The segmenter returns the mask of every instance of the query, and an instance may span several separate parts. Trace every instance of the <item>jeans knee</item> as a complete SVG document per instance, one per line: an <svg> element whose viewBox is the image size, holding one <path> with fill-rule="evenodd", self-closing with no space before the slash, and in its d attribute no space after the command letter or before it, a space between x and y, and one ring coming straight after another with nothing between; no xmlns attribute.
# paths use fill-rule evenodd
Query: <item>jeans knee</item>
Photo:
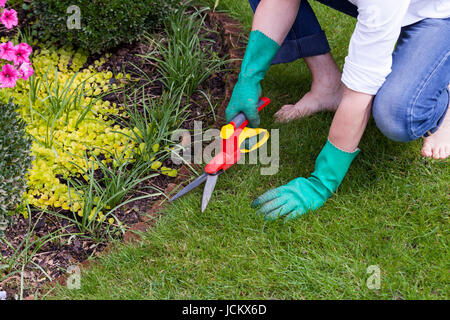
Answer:
<svg viewBox="0 0 450 320"><path fill-rule="evenodd" d="M379 130L389 139L400 142L407 142L415 139L409 134L408 125L408 101L401 97L401 93L397 94L395 91L389 90L383 90L383 87L375 97L372 109L372 113L376 124Z"/></svg>

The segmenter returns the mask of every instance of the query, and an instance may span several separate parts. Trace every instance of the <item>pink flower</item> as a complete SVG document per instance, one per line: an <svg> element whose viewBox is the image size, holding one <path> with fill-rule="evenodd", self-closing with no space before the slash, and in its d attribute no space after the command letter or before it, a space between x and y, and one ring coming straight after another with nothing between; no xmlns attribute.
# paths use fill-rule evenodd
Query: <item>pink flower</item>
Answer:
<svg viewBox="0 0 450 320"><path fill-rule="evenodd" d="M21 78L26 81L31 76L34 74L34 71L32 67L32 64L28 62L24 63L20 66L19 71Z"/></svg>
<svg viewBox="0 0 450 320"><path fill-rule="evenodd" d="M0 22L2 22L5 26L8 29L12 29L13 27L18 25L18 20L17 13L14 9L8 10L9 9L4 9L2 14L0 18Z"/></svg>
<svg viewBox="0 0 450 320"><path fill-rule="evenodd" d="M26 43L21 43L17 46L19 47L23 50L26 51L27 55L29 56L32 52L32 47Z"/></svg>
<svg viewBox="0 0 450 320"><path fill-rule="evenodd" d="M28 63L29 61L29 56L32 50L30 46L26 43L22 43L14 47L13 61L15 65L18 65L24 63Z"/></svg>
<svg viewBox="0 0 450 320"><path fill-rule="evenodd" d="M0 0L0 7L3 7L4 8L7 1L8 0Z"/></svg>
<svg viewBox="0 0 450 320"><path fill-rule="evenodd" d="M15 53L15 48L11 41L8 41L8 42L0 44L0 59L11 61L13 61Z"/></svg>
<svg viewBox="0 0 450 320"><path fill-rule="evenodd" d="M5 64L2 68L2 72L0 74L0 88L11 88L15 86L18 79L19 79L20 75L18 71L13 66L9 64Z"/></svg>

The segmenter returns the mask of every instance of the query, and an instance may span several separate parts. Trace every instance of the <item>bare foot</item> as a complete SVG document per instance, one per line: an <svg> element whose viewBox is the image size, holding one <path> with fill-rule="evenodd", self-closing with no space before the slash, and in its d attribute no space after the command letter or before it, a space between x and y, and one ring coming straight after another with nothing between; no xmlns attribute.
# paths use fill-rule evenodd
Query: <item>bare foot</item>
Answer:
<svg viewBox="0 0 450 320"><path fill-rule="evenodd" d="M336 111L342 97L343 86L341 85L335 89L319 88L314 89L312 85L311 91L310 91L303 96L295 105L285 105L275 114L276 122L288 122L295 119L306 117L321 111Z"/></svg>
<svg viewBox="0 0 450 320"><path fill-rule="evenodd" d="M445 159L449 157L450 153L450 110L447 110L447 113L439 128L436 132L429 136L424 139L423 146L421 150L422 155L425 157L437 159Z"/></svg>
<svg viewBox="0 0 450 320"><path fill-rule="evenodd" d="M296 119L308 116L320 111L335 111L341 100L344 88L340 79L341 73L330 53L313 57L304 58L312 74L312 81L311 90L307 93L294 105L284 105L275 115L276 122L287 122Z"/></svg>

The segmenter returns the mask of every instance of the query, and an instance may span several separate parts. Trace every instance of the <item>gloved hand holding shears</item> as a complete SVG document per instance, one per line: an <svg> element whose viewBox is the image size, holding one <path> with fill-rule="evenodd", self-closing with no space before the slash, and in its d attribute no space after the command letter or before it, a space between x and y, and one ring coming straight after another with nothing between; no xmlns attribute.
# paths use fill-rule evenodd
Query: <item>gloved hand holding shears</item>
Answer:
<svg viewBox="0 0 450 320"><path fill-rule="evenodd" d="M238 81L235 86L229 103L226 109L226 119L228 123L240 112L244 113L249 122L249 126L253 128L257 127L260 122L257 106L258 101L261 96L262 89L260 84L268 70L274 57L280 46L274 41L259 31L252 31L250 35L245 55L242 63Z"/></svg>
<svg viewBox="0 0 450 320"><path fill-rule="evenodd" d="M242 154L255 150L265 143L269 137L268 131L260 128L254 129L247 127L248 121L244 113L241 112L231 119L230 123L222 127L220 134L221 144L221 150L205 167L205 172L169 200L172 201L184 195L201 184L206 181L202 201L202 213L205 209L210 199L219 175L239 161ZM267 98L261 98L258 103L256 110L258 112L268 105L271 101ZM250 147L246 145L251 138L259 138L255 144Z"/></svg>

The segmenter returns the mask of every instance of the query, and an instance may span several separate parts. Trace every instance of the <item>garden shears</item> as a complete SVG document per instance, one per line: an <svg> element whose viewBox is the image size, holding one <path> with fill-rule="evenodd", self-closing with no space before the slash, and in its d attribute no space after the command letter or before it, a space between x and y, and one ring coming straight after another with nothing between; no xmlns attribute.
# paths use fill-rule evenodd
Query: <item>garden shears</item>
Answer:
<svg viewBox="0 0 450 320"><path fill-rule="evenodd" d="M221 146L220 152L205 166L204 173L198 177L169 200L173 201L186 194L206 181L203 193L201 211L204 212L213 192L219 175L239 161L243 153L247 153L257 149L269 140L269 133L266 129L258 128L247 128L248 121L244 113L240 112L227 124L222 127L220 132ZM245 147L241 149L241 144L247 139L261 135L263 135L256 144L249 148ZM263 97L258 101L258 111L260 111L270 103L270 99Z"/></svg>

